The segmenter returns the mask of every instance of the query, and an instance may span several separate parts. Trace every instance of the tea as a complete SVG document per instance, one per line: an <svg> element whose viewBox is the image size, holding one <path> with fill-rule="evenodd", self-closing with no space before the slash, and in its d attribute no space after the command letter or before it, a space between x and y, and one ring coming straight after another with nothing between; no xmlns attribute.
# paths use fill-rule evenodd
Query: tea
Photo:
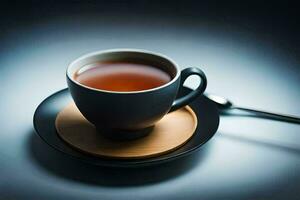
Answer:
<svg viewBox="0 0 300 200"><path fill-rule="evenodd" d="M77 81L82 84L92 88L111 91L117 91L121 92L136 91L147 90L153 88L158 87L165 84L171 80L171 77L168 73L157 67L145 64L126 62L98 62L84 66L75 73L74 78Z"/></svg>

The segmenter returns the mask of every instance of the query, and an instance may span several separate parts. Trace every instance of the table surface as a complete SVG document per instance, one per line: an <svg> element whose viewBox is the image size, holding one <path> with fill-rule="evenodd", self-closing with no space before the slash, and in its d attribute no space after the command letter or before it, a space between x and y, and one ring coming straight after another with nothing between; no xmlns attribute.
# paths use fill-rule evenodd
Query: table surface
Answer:
<svg viewBox="0 0 300 200"><path fill-rule="evenodd" d="M191 156L181 160L154 167L130 169L117 169L96 167L68 158L45 144L35 133L32 123L33 113L41 101L53 93L66 87L65 70L69 62L81 55L92 51L113 48L140 48L159 52L167 55L177 61L182 68L193 66L200 67L207 74L208 80L207 92L221 95L227 97L239 105L292 114L300 115L299 101L300 97L300 75L299 60L290 52L282 49L280 45L275 44L266 37L246 28L220 24L216 22L176 22L168 20L135 20L107 18L85 17L78 18L74 16L61 18L57 17L28 25L18 26L6 30L1 45L0 66L0 111L0 199L135 199L139 198L150 199L254 199L298 199L300 194L300 125L244 116L221 116L220 125L216 136L198 151ZM195 87L199 81L192 76L185 84L190 87Z"/></svg>

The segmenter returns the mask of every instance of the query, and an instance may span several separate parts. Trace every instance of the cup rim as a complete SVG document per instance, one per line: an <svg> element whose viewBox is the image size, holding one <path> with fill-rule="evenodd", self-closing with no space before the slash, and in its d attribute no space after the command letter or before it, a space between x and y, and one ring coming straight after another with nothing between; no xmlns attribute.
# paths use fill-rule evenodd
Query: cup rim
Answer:
<svg viewBox="0 0 300 200"><path fill-rule="evenodd" d="M172 59L167 56L163 54L150 51L142 49L122 48L118 48L116 49L112 49L96 51L85 54L76 59L69 64L66 71L67 78L72 82L77 85L85 88L90 90L107 93L122 94L131 94L144 93L158 90L166 87L172 84L178 79L180 75L180 71L178 66ZM75 80L73 76L74 73L71 73L71 70L74 65L78 62L88 58L92 56L94 56L106 53L118 53L116 52L124 53L128 52L146 54L152 55L166 60L172 64L176 71L176 75L168 82L164 84L154 88L146 89L148 90L128 91L114 91L99 89L87 86Z"/></svg>

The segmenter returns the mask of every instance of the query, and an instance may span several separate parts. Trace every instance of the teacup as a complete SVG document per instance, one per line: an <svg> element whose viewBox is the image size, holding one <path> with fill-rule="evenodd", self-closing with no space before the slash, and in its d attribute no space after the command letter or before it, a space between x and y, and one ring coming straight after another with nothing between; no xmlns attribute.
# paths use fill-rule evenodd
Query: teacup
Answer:
<svg viewBox="0 0 300 200"><path fill-rule="evenodd" d="M187 105L204 92L207 85L207 80L205 74L198 68L193 67L180 70L177 64L169 58L161 54L144 50L132 49L115 49L95 52L83 56L75 60L68 66L66 74L68 87L72 97L76 105L84 117L90 122L95 125L99 132L111 138L120 139L130 139L144 136L147 132L146 130L150 129L166 114ZM87 66L91 66L95 63L102 63L120 63L124 62L129 63L153 66L169 75L170 80L163 84L152 88L135 91L114 91L93 87L76 80L76 73L86 70ZM178 91L183 85L184 81L191 75L196 75L200 77L201 82L197 88L188 94L180 98L176 98Z"/></svg>

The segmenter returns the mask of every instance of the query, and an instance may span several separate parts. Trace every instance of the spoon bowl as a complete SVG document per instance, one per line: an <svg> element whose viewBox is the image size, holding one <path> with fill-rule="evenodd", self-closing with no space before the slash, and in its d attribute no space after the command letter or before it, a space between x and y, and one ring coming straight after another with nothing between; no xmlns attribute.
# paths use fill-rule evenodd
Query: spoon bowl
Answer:
<svg viewBox="0 0 300 200"><path fill-rule="evenodd" d="M212 94L206 94L206 98L207 97L219 106L219 108L224 109L228 109L232 107L233 105L233 103L227 99L223 97Z"/></svg>

